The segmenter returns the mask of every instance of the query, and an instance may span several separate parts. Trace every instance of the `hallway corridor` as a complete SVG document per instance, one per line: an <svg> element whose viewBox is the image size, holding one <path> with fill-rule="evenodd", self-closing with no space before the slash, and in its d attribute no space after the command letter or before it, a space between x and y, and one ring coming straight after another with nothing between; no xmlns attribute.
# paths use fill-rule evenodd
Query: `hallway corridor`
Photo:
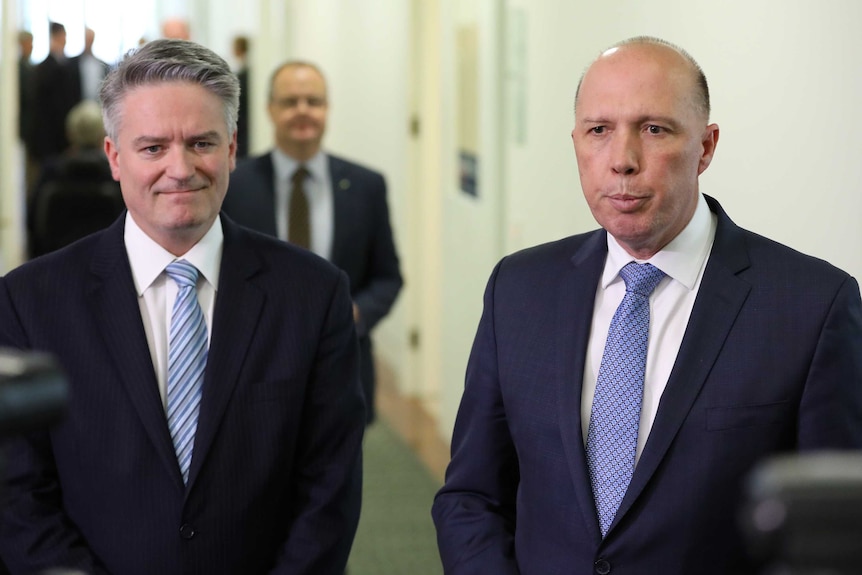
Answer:
<svg viewBox="0 0 862 575"><path fill-rule="evenodd" d="M436 545L436 538L430 512L434 495L441 485L445 464L448 459L448 447L437 437L430 417L413 401L398 394L385 369L381 369L378 393L380 419L367 429L364 444L364 480L362 513L348 568L349 575L442 575L442 570Z"/></svg>

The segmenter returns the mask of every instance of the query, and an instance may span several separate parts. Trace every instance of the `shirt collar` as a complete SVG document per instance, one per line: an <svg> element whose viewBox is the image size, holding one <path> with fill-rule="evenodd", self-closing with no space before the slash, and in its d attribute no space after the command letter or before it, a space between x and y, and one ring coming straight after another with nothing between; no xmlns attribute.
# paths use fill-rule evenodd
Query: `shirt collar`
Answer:
<svg viewBox="0 0 862 575"><path fill-rule="evenodd" d="M223 232L219 215L202 239L187 252L181 256L177 257L167 251L145 233L137 224L131 214L127 211L125 223L124 239L138 296L142 295L162 273L167 265L175 260L184 259L196 267L205 280L216 290L218 285L220 262L223 244Z"/></svg>
<svg viewBox="0 0 862 575"><path fill-rule="evenodd" d="M316 182L324 181L324 176L327 168L326 159L326 154L321 150L309 160L305 162L299 162L295 159L289 156L279 149L275 148L272 153L276 181L280 182L289 180L300 165L305 166L309 173L309 177Z"/></svg>
<svg viewBox="0 0 862 575"><path fill-rule="evenodd" d="M667 245L647 261L664 272L668 276L684 285L687 289L694 289L698 276L711 249L715 234L717 218L710 210L702 194L698 194L698 201L694 215L684 229ZM604 289L619 276L619 271L627 264L636 260L629 254L623 248L611 234L607 234L608 256L601 282Z"/></svg>

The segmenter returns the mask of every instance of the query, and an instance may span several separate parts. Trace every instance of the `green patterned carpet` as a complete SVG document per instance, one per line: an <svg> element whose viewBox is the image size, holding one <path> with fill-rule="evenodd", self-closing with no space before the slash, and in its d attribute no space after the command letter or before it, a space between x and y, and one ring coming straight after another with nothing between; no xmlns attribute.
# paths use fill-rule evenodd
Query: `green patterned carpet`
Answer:
<svg viewBox="0 0 862 575"><path fill-rule="evenodd" d="M439 484L403 441L383 422L379 420L366 430L364 449L364 494L362 512L358 530L348 565L348 575L442 575L442 570L436 546L436 536L430 514L431 505Z"/></svg>

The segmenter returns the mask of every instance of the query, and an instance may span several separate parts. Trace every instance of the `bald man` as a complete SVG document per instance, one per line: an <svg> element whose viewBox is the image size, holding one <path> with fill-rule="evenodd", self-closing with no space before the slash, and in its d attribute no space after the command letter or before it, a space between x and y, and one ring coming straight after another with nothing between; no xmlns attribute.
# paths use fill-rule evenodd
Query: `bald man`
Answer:
<svg viewBox="0 0 862 575"><path fill-rule="evenodd" d="M660 39L641 37L621 42L601 54L582 77L577 94L573 141L585 200L601 228L504 257L490 277L453 438L451 464L432 508L445 573L670 575L753 574L759 568L747 554L737 518L746 476L759 461L781 452L862 448L862 305L857 281L837 268L737 227L716 200L699 192L698 178L712 162L720 134L717 125L709 122L709 93L704 73L687 52Z"/></svg>
<svg viewBox="0 0 862 575"><path fill-rule="evenodd" d="M338 156L327 153L323 146L329 111L329 93L322 71L313 63L302 61L288 61L279 66L271 75L268 111L273 127L275 145L272 150L239 163L231 177L229 190L223 205L223 211L240 224L281 239L297 243L327 259L345 272L349 279L360 352L360 375L367 406L367 423L372 423L376 416L375 404L376 388L371 332L392 308L403 284L397 252L390 221L385 178L381 173ZM305 237L298 239L294 234L297 230L295 198L305 201ZM305 174L299 187L292 182L299 173Z"/></svg>
<svg viewBox="0 0 862 575"><path fill-rule="evenodd" d="M185 20L177 17L171 17L162 22L162 38L172 39L189 40L191 35L189 23Z"/></svg>

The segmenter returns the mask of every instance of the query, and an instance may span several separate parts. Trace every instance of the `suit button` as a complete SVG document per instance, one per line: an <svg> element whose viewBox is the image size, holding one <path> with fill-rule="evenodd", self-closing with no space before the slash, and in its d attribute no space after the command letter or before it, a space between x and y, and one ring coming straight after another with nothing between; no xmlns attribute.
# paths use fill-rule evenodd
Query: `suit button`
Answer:
<svg viewBox="0 0 862 575"><path fill-rule="evenodd" d="M188 540L193 538L196 532L193 526L189 524L183 524L180 528L180 534L182 538Z"/></svg>
<svg viewBox="0 0 862 575"><path fill-rule="evenodd" d="M607 560L601 559L594 563L595 571L598 575L608 575L611 571L611 565Z"/></svg>

